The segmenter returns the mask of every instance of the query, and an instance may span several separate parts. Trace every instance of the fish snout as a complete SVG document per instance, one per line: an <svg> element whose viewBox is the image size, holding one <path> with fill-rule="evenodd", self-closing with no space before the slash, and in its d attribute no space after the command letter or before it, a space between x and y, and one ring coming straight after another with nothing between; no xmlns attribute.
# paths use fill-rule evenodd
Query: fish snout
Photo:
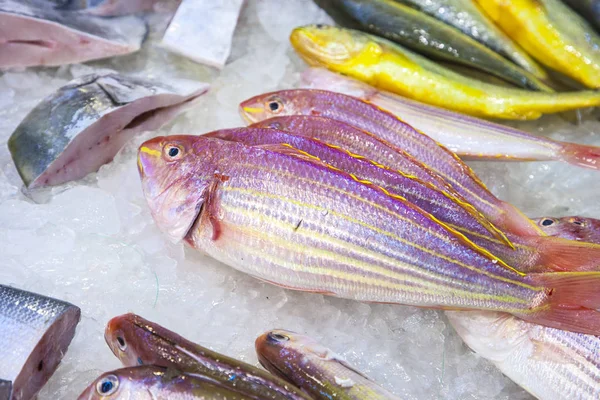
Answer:
<svg viewBox="0 0 600 400"><path fill-rule="evenodd" d="M139 147L138 152L138 161L137 159L138 170L141 177L152 176L154 169L158 162L161 158L162 154L162 148L161 144L162 138L156 138L149 141L145 142Z"/></svg>

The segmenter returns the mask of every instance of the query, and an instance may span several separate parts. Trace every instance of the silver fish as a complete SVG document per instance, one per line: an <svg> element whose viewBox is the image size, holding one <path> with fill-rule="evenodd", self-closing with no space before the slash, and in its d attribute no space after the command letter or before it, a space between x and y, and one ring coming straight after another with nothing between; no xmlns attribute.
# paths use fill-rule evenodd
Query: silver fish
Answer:
<svg viewBox="0 0 600 400"><path fill-rule="evenodd" d="M188 107L192 101L208 90L208 84L188 81L173 82L175 86L112 73L103 75L93 74L84 76L71 82L46 98L32 110L11 135L8 144L14 162L25 184L29 187L55 185L81 178L110 161L125 143L137 133L157 129Z"/></svg>
<svg viewBox="0 0 600 400"><path fill-rule="evenodd" d="M600 398L600 338L596 336L572 333L557 329L549 328L526 322L502 313L446 311L446 315L458 333L470 348L483 357L491 361L507 376L537 398L543 400L596 400Z"/></svg>
<svg viewBox="0 0 600 400"><path fill-rule="evenodd" d="M31 0L0 0L0 67L33 66L39 65L52 66L81 62L131 53L139 50L147 32L146 23L136 16L126 16L114 18L101 18L79 13L57 10Z"/></svg>
<svg viewBox="0 0 600 400"><path fill-rule="evenodd" d="M25 400L33 398L55 371L66 351L75 333L75 329L80 319L80 309L69 303L7 286L0 285L0 353L0 400Z"/></svg>

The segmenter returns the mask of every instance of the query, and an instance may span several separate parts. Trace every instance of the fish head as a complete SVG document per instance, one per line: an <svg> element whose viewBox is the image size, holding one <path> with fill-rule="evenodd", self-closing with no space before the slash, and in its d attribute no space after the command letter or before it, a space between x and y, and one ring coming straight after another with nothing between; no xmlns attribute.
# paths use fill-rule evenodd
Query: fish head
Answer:
<svg viewBox="0 0 600 400"><path fill-rule="evenodd" d="M267 332L257 338L255 342L255 346L259 361L270 372L283 378L289 379L293 377L296 382L302 378L298 375L299 369L305 364L317 357L320 361L338 360L339 356L310 337L286 330L276 329Z"/></svg>
<svg viewBox="0 0 600 400"><path fill-rule="evenodd" d="M206 198L207 191L214 174L214 169L211 163L211 155L210 151L203 153L196 145L197 136L178 136L158 137L145 142L138 149L138 168L142 184L142 188L153 217L159 229L165 233L174 242L178 242L185 238L199 215Z"/></svg>
<svg viewBox="0 0 600 400"><path fill-rule="evenodd" d="M335 96L339 97L344 95L342 95L327 91L306 89L292 89L267 93L256 96L242 102L239 109L242 118L249 124L253 124L276 117L306 115L313 116L320 116L324 111L324 107L330 106ZM281 124L281 119L272 122Z"/></svg>
<svg viewBox="0 0 600 400"><path fill-rule="evenodd" d="M335 69L342 66L359 59L369 60L373 55L376 56L380 55L382 51L381 47L366 35L354 30L340 28L333 26L319 24L300 27L293 30L290 36L290 42L298 54L311 66L321 66Z"/></svg>
<svg viewBox="0 0 600 400"><path fill-rule="evenodd" d="M150 390L152 386L156 386L164 374L164 369L157 367L146 366L142 367L125 368L105 373L99 377L86 388L78 398L80 400L138 399L143 400L147 399L150 400L154 398Z"/></svg>
<svg viewBox="0 0 600 400"><path fill-rule="evenodd" d="M575 216L570 216L559 218L545 217L539 218L534 220L538 225L542 231L548 235L560 237L565 239L583 241L600 244L600 220L598 219Z"/></svg>

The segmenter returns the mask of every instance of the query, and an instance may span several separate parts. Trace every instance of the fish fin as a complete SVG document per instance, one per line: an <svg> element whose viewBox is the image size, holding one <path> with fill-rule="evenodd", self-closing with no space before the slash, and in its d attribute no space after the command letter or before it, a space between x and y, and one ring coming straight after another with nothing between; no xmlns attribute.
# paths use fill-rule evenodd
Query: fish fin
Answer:
<svg viewBox="0 0 600 400"><path fill-rule="evenodd" d="M565 143L561 145L560 159L570 164L596 170L600 170L600 147L584 145L572 143Z"/></svg>
<svg viewBox="0 0 600 400"><path fill-rule="evenodd" d="M504 213L500 224L505 230L518 236L531 236L536 237L545 236L544 232L537 226L537 224L523 214L519 209L507 202L500 201L500 206Z"/></svg>
<svg viewBox="0 0 600 400"><path fill-rule="evenodd" d="M557 273L537 273L527 275L533 285L545 287L545 298L537 311L533 310L529 313L515 314L523 319L534 323L559 329L593 335L600 335L600 312L596 310L600 307L600 272L559 272Z"/></svg>
<svg viewBox="0 0 600 400"><path fill-rule="evenodd" d="M586 242L570 240L558 237L548 236L543 237L528 238L528 242L532 242L532 247L538 248L539 259L537 263L540 272L547 271L561 272L588 271L600 271L600 245Z"/></svg>
<svg viewBox="0 0 600 400"><path fill-rule="evenodd" d="M541 341L534 339L530 339L530 340L534 347L533 353L531 357L534 360L545 362L550 362L560 364L568 364L572 361L569 356L565 353L564 349L559 346L555 345L551 343Z"/></svg>
<svg viewBox="0 0 600 400"><path fill-rule="evenodd" d="M299 287L281 284L273 281L256 276L253 276L259 280L275 286L290 290L305 292L309 293L320 294L330 296L337 297L336 293L330 291L317 289L310 289Z"/></svg>

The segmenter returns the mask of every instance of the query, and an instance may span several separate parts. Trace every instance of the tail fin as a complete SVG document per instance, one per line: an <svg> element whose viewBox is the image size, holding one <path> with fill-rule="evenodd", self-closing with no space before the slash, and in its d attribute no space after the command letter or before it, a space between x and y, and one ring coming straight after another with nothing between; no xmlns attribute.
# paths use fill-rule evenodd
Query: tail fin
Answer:
<svg viewBox="0 0 600 400"><path fill-rule="evenodd" d="M536 248L539 257L536 263L538 267L534 268L535 271L544 272L550 272L600 271L600 245L586 242L576 241L550 236L544 237L536 237L527 239L531 246Z"/></svg>
<svg viewBox="0 0 600 400"><path fill-rule="evenodd" d="M561 143L560 159L573 165L575 165L596 170L600 170L600 147L569 143Z"/></svg>
<svg viewBox="0 0 600 400"><path fill-rule="evenodd" d="M535 286L544 286L546 290L546 299L539 312L529 313L518 316L526 320L539 324L560 329L587 334L600 335L600 312L596 310L600 308L600 272L576 272L574 273L544 273L528 275Z"/></svg>

